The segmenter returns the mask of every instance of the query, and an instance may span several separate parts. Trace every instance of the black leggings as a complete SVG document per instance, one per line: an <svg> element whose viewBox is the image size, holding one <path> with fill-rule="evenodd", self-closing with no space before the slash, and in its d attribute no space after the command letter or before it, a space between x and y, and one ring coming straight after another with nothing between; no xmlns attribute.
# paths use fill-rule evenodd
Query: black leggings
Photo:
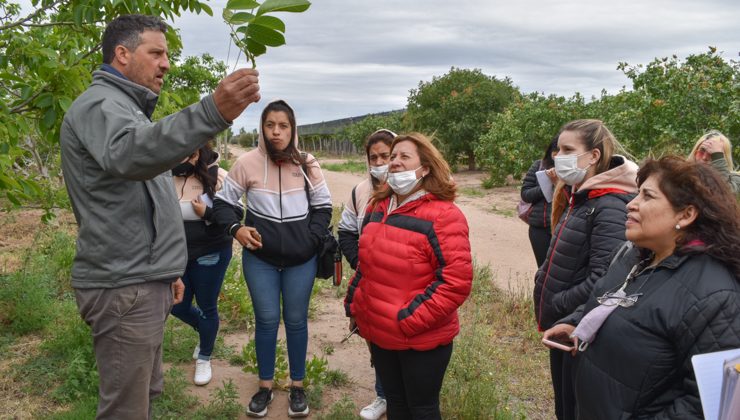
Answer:
<svg viewBox="0 0 740 420"><path fill-rule="evenodd" d="M451 343L428 351L402 350L385 350L372 343L371 350L376 371L380 377L387 401L387 420L408 419L422 419L427 420L441 419L439 404L439 397L446 369L451 357L453 347Z"/></svg>
<svg viewBox="0 0 740 420"><path fill-rule="evenodd" d="M575 413L576 406L573 379L574 357L568 352L555 349L550 349L550 364L554 395L556 416L558 420L573 420L576 418Z"/></svg>
<svg viewBox="0 0 740 420"><path fill-rule="evenodd" d="M545 262L551 239L551 232L549 228L536 227L530 226L529 229L529 240L535 256L538 268Z"/></svg>

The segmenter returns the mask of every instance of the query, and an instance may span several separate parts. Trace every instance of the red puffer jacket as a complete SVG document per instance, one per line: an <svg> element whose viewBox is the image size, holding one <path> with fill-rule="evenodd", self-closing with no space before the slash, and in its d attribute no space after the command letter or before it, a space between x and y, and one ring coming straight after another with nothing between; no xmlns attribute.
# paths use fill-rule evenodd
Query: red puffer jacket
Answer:
<svg viewBox="0 0 740 420"><path fill-rule="evenodd" d="M390 350L428 350L450 343L459 331L457 309L470 293L473 274L467 221L455 203L440 200L431 194L427 194L387 214L390 198L367 210L359 245L359 259L358 270L350 282L345 302L347 316L354 316L362 336L382 348Z"/></svg>

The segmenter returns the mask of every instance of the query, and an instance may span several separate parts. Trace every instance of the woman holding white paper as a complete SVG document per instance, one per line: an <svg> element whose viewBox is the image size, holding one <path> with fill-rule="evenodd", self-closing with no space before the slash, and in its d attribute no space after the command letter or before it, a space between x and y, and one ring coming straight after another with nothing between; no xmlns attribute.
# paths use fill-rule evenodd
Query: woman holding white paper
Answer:
<svg viewBox="0 0 740 420"><path fill-rule="evenodd" d="M553 157L557 152L558 135L556 135L549 144L542 159L535 160L523 180L521 191L521 200L532 205L527 220L529 227L529 240L539 268L544 262L551 239L551 218L553 185L557 182L557 175L555 174Z"/></svg>
<svg viewBox="0 0 740 420"><path fill-rule="evenodd" d="M677 157L665 157L658 160L648 160L638 172L639 195L627 205L626 237L634 246L624 246L615 254L607 274L597 282L587 303L545 332L544 337L550 339L570 338L577 350L574 377L577 418L592 419L659 418L703 419L697 384L691 362L692 355L740 347L740 209L726 181L708 165L689 162Z"/></svg>
<svg viewBox="0 0 740 420"><path fill-rule="evenodd" d="M212 203L213 196L221 187L227 172L218 166L218 156L207 143L197 150L184 162L175 167L172 171L175 188L179 198L184 222L187 243L188 261L185 272L182 277L185 288L183 301L172 307L171 314L194 328L199 333L199 343L194 352L195 365L194 384L204 385L210 382L212 374L210 360L219 327L219 319L217 301L226 271L232 256L232 237L225 232L224 227L216 224L213 218ZM198 305L193 307L193 297Z"/></svg>

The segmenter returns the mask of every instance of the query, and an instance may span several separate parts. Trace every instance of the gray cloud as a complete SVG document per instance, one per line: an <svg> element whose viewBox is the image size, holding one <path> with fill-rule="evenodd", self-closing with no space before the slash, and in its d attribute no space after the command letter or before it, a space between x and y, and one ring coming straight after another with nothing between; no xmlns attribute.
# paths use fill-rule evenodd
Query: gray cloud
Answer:
<svg viewBox="0 0 740 420"><path fill-rule="evenodd" d="M451 67L476 68L501 78L508 76L525 92L536 91L569 96L579 91L585 96L598 95L602 89L615 92L630 81L615 68L620 61L645 64L655 58L676 54L680 57L706 51L708 46L717 46L727 59L737 59L740 37L735 25L740 15L740 5L735 1L711 1L707 2L652 0L610 3L581 0L564 0L556 3L527 0L516 3L484 0L434 1L408 0L404 1L376 0L369 2L330 0L315 0L311 8L303 14L281 14L287 28L287 45L272 50L258 59L263 97L267 99L278 97L288 100L295 108L300 123L310 123L405 107L409 90L417 87L418 83L446 73ZM225 1L212 2L215 17L185 15L174 23L181 30L186 56L208 52L223 60L227 60L228 34L219 16ZM236 120L235 126L256 127L259 104ZM232 66L235 56L233 47L229 58Z"/></svg>

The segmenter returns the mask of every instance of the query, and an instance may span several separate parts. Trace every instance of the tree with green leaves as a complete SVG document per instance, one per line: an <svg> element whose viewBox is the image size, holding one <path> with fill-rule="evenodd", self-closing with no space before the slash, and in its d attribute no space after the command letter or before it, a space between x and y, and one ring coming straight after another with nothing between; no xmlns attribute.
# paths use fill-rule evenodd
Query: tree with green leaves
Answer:
<svg viewBox="0 0 740 420"><path fill-rule="evenodd" d="M624 92L612 97L604 97L593 105L597 113L602 115L618 137L624 139L633 151L641 156L649 152L657 154L671 152L683 155L688 153L696 140L709 129L716 129L723 132L737 145L740 140L740 62L723 58L716 48L710 47L706 53L689 55L683 62L676 56L657 58L645 66L619 63L618 67L632 82L632 92ZM733 155L736 160L740 159L740 148L735 146Z"/></svg>
<svg viewBox="0 0 740 420"><path fill-rule="evenodd" d="M343 128L338 137L350 140L359 150L363 150L364 144L367 137L375 131L382 128L387 129L400 134L404 130L403 119L404 111L399 111L378 115L370 115L355 123Z"/></svg>
<svg viewBox="0 0 740 420"><path fill-rule="evenodd" d="M48 210L55 206L64 205L65 195L57 193L60 180L58 142L61 119L75 97L84 90L91 79L91 72L101 64L100 42L105 23L122 14L137 13L152 15L173 19L184 11L212 13L209 6L197 0L152 0L145 2L130 0L32 0L33 10L25 15L17 3L0 0L0 195L8 200L2 203L5 208L34 203ZM170 48L176 51L180 49L181 44L176 31L169 31L167 37ZM163 102L178 102L176 97L165 98Z"/></svg>
<svg viewBox="0 0 740 420"><path fill-rule="evenodd" d="M448 162L453 166L462 157L467 159L468 168L472 170L476 168L475 149L479 138L487 129L487 123L494 115L503 111L519 95L517 89L508 78L501 80L483 73L478 69L460 69L453 67L448 73L440 77L435 77L429 82L420 82L418 88L411 90L408 100L407 117L411 129L431 134L435 139Z"/></svg>
<svg viewBox="0 0 740 420"><path fill-rule="evenodd" d="M534 160L541 157L552 138L566 122L579 118L585 118L587 114L583 97L576 94L572 99L554 95L546 96L535 92L514 101L506 111L495 115L491 118L489 128L480 138L476 150L478 161L490 171L490 178L487 183L491 185L501 185L509 174L518 179L525 173Z"/></svg>
<svg viewBox="0 0 740 420"><path fill-rule="evenodd" d="M213 15L211 7L199 0L32 0L33 11L23 12L19 4L9 0L0 0L0 207L8 209L25 205L39 206L47 210L45 219L52 217L52 208L66 206L66 194L61 187L58 137L62 117L72 102L89 84L92 72L101 64L100 42L106 23L120 15L136 13L155 16L172 21L184 11ZM225 75L226 67L209 56L185 59L181 64L176 62L182 44L177 30L170 30L166 35L173 63L168 79L169 88L161 94L155 118L170 114L198 100L201 94L212 91L219 79ZM263 13L277 11L292 11L293 0L267 0L258 5ZM266 15L255 23L259 26L266 21L276 22ZM258 36L252 36L256 43L262 39Z"/></svg>

